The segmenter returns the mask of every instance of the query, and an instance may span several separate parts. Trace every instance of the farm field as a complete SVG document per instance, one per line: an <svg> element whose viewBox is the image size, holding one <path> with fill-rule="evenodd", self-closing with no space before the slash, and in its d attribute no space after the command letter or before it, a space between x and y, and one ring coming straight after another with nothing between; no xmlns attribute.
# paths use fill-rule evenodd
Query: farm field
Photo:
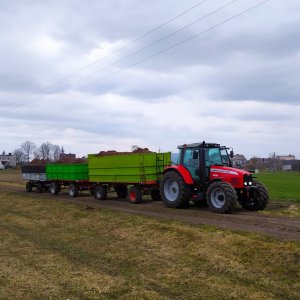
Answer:
<svg viewBox="0 0 300 300"><path fill-rule="evenodd" d="M255 174L258 180L265 184L269 192L270 196L272 200L293 201L300 202L300 172L277 172L273 173L265 173Z"/></svg>
<svg viewBox="0 0 300 300"><path fill-rule="evenodd" d="M173 213L197 216L201 218L221 219L225 222L242 222L252 218L257 222L265 218L259 213L244 213L240 211L232 215L220 215L200 210L176 210L163 208L162 203L157 203L157 209L167 211L171 219L140 215L134 215L97 206L95 202L109 205L110 201L102 201L90 200L84 204L89 197L79 197L76 205L66 196L50 197L52 195L20 192L25 188L20 183L18 171L11 170L0 174L0 299L230 299L300 299L300 238L289 241L280 240L264 235L234 230L221 229L215 226L203 225L171 220ZM271 214L282 213L291 206L285 201L282 206L272 206L266 212ZM283 220L294 220L300 216L287 213ZM130 205L139 210L144 210L143 205ZM272 217L264 226L271 226ZM295 207L299 207L297 202L292 202ZM115 205L125 206L120 202ZM282 220L274 218L275 222Z"/></svg>

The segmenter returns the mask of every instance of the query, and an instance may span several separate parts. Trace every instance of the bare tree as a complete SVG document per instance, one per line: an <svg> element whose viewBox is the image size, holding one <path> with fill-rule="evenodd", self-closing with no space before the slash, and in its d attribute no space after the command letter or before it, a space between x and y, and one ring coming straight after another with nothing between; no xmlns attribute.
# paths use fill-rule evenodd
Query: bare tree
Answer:
<svg viewBox="0 0 300 300"><path fill-rule="evenodd" d="M19 165L25 160L25 156L23 152L19 147L17 150L16 148L13 152L13 156L14 154L16 158L16 164Z"/></svg>
<svg viewBox="0 0 300 300"><path fill-rule="evenodd" d="M133 152L139 149L139 146L137 145L132 145L131 148L132 153Z"/></svg>
<svg viewBox="0 0 300 300"><path fill-rule="evenodd" d="M46 142L44 143L39 147L38 151L40 155L41 159L43 159L49 161L51 160L52 154L52 150L53 146L50 142Z"/></svg>
<svg viewBox="0 0 300 300"><path fill-rule="evenodd" d="M28 162L30 161L30 157L34 152L36 150L36 146L35 143L34 143L30 141L25 141L25 142L21 144L21 148L19 149L21 149L23 153L26 158L27 163Z"/></svg>
<svg viewBox="0 0 300 300"><path fill-rule="evenodd" d="M60 158L59 157L61 151L59 146L57 145L53 145L53 144L49 142L45 142L38 148L37 153L39 157L37 158L42 159L48 161L56 161Z"/></svg>
<svg viewBox="0 0 300 300"><path fill-rule="evenodd" d="M53 161L58 161L60 157L61 151L60 147L57 145L53 145L52 150L52 157Z"/></svg>

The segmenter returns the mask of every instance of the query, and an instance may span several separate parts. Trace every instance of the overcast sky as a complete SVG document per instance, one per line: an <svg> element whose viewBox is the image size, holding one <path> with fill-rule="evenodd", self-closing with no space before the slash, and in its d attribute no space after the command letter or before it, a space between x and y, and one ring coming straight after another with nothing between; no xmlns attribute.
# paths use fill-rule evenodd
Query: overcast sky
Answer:
<svg viewBox="0 0 300 300"><path fill-rule="evenodd" d="M240 13L261 2L256 0L224 0L193 1L155 0L149 1L127 0L55 0L51 1L25 0L0 1L0 138L2 150L12 151L27 139L38 144L48 141L64 147L67 152L74 152L79 156L111 149L129 152L133 144L155 151L177 151L177 145L203 141L214 142L233 147L236 153L243 154L248 158L255 156L267 157L274 152L279 155L293 154L300 159L300 1L284 0L272 0L244 14Z"/></svg>

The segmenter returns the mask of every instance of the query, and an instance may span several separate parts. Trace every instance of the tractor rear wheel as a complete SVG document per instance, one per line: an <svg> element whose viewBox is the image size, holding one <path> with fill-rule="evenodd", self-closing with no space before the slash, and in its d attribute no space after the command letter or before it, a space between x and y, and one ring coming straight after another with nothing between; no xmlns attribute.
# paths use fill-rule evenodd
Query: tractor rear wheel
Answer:
<svg viewBox="0 0 300 300"><path fill-rule="evenodd" d="M107 191L106 187L100 184L96 186L94 192L94 197L99 200L106 200L107 198Z"/></svg>
<svg viewBox="0 0 300 300"><path fill-rule="evenodd" d="M138 204L142 202L142 192L140 188L141 187L135 186L133 186L129 188L128 198L129 202L134 204Z"/></svg>
<svg viewBox="0 0 300 300"><path fill-rule="evenodd" d="M183 179L179 174L175 172L169 171L164 176L161 181L160 186L160 193L163 201L167 207L174 208L187 208L189 205L190 195L191 197L190 187L185 183Z"/></svg>
<svg viewBox="0 0 300 300"><path fill-rule="evenodd" d="M248 194L242 194L238 199L240 204L243 208L247 210L252 211L264 210L266 207L268 203L269 198L268 193L264 185L258 182L253 182L253 190Z"/></svg>
<svg viewBox="0 0 300 300"><path fill-rule="evenodd" d="M225 214L227 213L231 213L236 207L237 201L237 197L236 192L233 187L229 184L225 182L217 181L218 182L214 182L208 187L207 192L207 202L209 207L213 212Z"/></svg>

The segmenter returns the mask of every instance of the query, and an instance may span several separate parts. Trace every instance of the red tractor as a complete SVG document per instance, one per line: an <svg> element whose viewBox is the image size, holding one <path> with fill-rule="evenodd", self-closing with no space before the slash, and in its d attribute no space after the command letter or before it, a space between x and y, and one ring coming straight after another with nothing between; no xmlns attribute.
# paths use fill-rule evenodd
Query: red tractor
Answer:
<svg viewBox="0 0 300 300"><path fill-rule="evenodd" d="M234 210L238 201L243 208L252 211L262 210L267 206L269 197L266 189L261 183L254 181L251 173L237 168L233 168L226 147L222 147L218 144L201 142L193 144L178 146L179 151L178 164L173 166L168 167L164 170L163 177L160 183L160 191L162 198L166 206L174 208L187 208L191 199L197 205L207 204L212 211L219 213L229 213ZM229 155L233 156L232 150Z"/></svg>

